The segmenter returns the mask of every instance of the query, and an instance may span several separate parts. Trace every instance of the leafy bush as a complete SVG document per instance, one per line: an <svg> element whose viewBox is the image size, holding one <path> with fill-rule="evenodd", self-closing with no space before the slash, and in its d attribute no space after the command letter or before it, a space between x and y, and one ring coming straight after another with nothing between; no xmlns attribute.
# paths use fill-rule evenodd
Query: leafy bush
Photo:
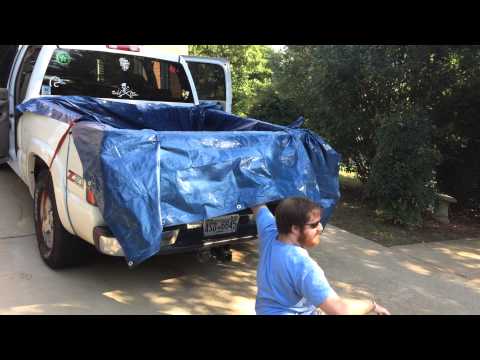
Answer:
<svg viewBox="0 0 480 360"><path fill-rule="evenodd" d="M257 99L250 109L248 116L257 119L282 125L288 125L290 124L303 114L300 108L290 99L282 99L277 92L272 87L259 91Z"/></svg>
<svg viewBox="0 0 480 360"><path fill-rule="evenodd" d="M442 156L442 163L437 167L438 186L440 191L454 196L462 207L480 211L480 162L478 158L480 151L480 123L477 118L480 113L480 103L477 98L480 91L480 78L452 89L450 96L443 98L432 114L436 125L435 138Z"/></svg>
<svg viewBox="0 0 480 360"><path fill-rule="evenodd" d="M378 207L378 211L381 216L396 223L410 226L421 225L422 221L422 211L433 204L435 188L435 166L438 159L438 154L434 149L432 142L432 128L430 120L424 115L412 111L403 113L397 113L389 117L384 117L379 120L382 124L375 134L376 154L373 160L370 175L367 184L368 196L374 199Z"/></svg>
<svg viewBox="0 0 480 360"><path fill-rule="evenodd" d="M387 124L390 115L407 111L429 115L426 127L430 126L431 151L440 151L441 158L436 170L439 190L456 197L460 206L480 210L480 162L478 156L480 149L480 122L477 118L480 111L478 96L480 89L480 46L412 45L343 45L289 46L276 61L277 65L273 70L272 85L283 101L287 99L298 107L306 119L306 126L322 135L342 155L344 167L356 172L363 183L368 183L375 163L377 168L380 154L378 129ZM399 204L391 204L393 208ZM425 203L420 199L419 204Z"/></svg>

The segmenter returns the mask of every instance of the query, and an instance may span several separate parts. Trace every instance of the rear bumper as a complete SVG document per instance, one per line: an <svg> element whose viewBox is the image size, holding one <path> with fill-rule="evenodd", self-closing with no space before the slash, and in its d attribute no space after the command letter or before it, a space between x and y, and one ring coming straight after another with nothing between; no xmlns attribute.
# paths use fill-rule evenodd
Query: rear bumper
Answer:
<svg viewBox="0 0 480 360"><path fill-rule="evenodd" d="M215 247L229 245L254 240L257 236L256 225L252 215L241 215L236 233L204 237L202 223L178 226L166 229L162 234L161 246L158 255L165 254L195 252ZM115 237L107 227L99 226L94 228L93 234L94 244L98 251L104 254L114 256L124 256L123 250Z"/></svg>
<svg viewBox="0 0 480 360"><path fill-rule="evenodd" d="M216 247L235 244L250 241L256 239L256 235L247 235L249 236L237 237L232 237L220 239L216 239L208 241L202 241L200 244L183 246L173 245L162 247L158 254L158 255L176 253L182 253L195 252Z"/></svg>

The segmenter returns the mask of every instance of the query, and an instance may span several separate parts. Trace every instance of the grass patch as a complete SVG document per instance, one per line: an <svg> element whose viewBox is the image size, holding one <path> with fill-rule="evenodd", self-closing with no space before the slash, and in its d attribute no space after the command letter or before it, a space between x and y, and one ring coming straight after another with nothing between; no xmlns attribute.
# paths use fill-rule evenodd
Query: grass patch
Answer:
<svg viewBox="0 0 480 360"><path fill-rule="evenodd" d="M354 190L361 191L362 187L362 183L358 179L355 172L348 172L344 170L340 170L339 174L341 186L347 188L351 190Z"/></svg>
<svg viewBox="0 0 480 360"><path fill-rule="evenodd" d="M468 216L463 212L454 209L450 217L451 223L447 225L439 223L431 218L427 217L422 228L410 228L393 224L385 221L376 215L375 209L362 198L363 185L356 177L355 173L350 173L340 170L340 176L341 198L337 205L330 221L333 225L388 247L398 245L402 245L426 242L440 241L480 237L480 224L478 219Z"/></svg>

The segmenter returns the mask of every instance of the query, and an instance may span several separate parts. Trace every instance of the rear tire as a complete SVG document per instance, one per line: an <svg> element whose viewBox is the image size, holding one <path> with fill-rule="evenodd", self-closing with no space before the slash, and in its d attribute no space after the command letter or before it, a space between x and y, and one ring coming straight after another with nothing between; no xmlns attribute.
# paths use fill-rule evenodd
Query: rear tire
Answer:
<svg viewBox="0 0 480 360"><path fill-rule="evenodd" d="M58 214L52 182L49 170L44 168L37 177L34 196L34 217L36 234L38 246L41 258L51 269L59 269L82 264L93 254L93 247L82 240L66 231L62 224Z"/></svg>

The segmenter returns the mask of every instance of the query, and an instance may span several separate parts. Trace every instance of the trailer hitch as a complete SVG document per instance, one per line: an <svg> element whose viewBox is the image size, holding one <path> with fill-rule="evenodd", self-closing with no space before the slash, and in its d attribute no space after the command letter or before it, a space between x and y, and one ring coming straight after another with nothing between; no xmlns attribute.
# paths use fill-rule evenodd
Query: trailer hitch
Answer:
<svg viewBox="0 0 480 360"><path fill-rule="evenodd" d="M232 251L229 245L226 246L216 247L204 250L200 250L197 254L197 258L199 262L203 263L210 262L215 262L213 263L221 262L223 263L232 261Z"/></svg>

